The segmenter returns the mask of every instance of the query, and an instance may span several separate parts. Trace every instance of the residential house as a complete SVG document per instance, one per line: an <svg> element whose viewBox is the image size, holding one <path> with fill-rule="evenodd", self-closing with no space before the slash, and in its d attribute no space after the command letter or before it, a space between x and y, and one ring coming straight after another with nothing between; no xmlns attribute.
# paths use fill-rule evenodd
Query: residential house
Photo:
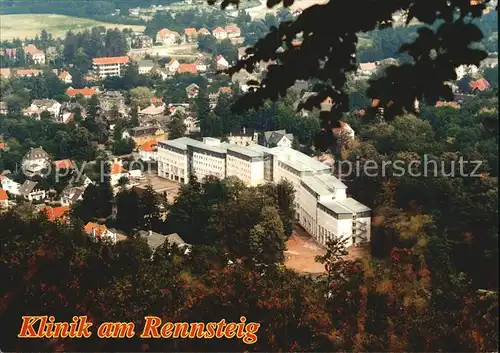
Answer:
<svg viewBox="0 0 500 353"><path fill-rule="evenodd" d="M228 38L228 35L225 29L221 27L216 27L212 32L213 36L218 40L222 40Z"/></svg>
<svg viewBox="0 0 500 353"><path fill-rule="evenodd" d="M3 49L2 54L10 59L16 59L17 55L17 49L15 48L5 48L7 49Z"/></svg>
<svg viewBox="0 0 500 353"><path fill-rule="evenodd" d="M194 28L186 28L184 31L184 39L187 43L191 43L196 41L197 39L197 30Z"/></svg>
<svg viewBox="0 0 500 353"><path fill-rule="evenodd" d="M172 74L176 72L179 68L180 64L177 59L172 59L170 62L165 65L165 69L168 70L166 71Z"/></svg>
<svg viewBox="0 0 500 353"><path fill-rule="evenodd" d="M84 230L95 242L99 241L103 241L110 242L114 245L118 240L117 233L110 230L105 226L97 223L90 222L85 225Z"/></svg>
<svg viewBox="0 0 500 353"><path fill-rule="evenodd" d="M211 35L210 31L205 28L200 28L197 33L199 35L197 36L206 35Z"/></svg>
<svg viewBox="0 0 500 353"><path fill-rule="evenodd" d="M200 127L199 127L197 119L191 115L189 115L183 120L185 127L186 125L186 130L185 134L188 135L192 133L195 133L200 131Z"/></svg>
<svg viewBox="0 0 500 353"><path fill-rule="evenodd" d="M201 54L199 54L194 64L196 65L196 68L198 72L206 72L208 68L207 66L205 57Z"/></svg>
<svg viewBox="0 0 500 353"><path fill-rule="evenodd" d="M146 35L139 35L132 39L132 43L131 43L134 48L151 48L153 45L153 39L150 37Z"/></svg>
<svg viewBox="0 0 500 353"><path fill-rule="evenodd" d="M70 211L70 207L68 206L50 207L52 206L43 206L38 210L42 213L45 213L49 221L54 222L56 221L65 222L68 220L69 213Z"/></svg>
<svg viewBox="0 0 500 353"><path fill-rule="evenodd" d="M61 81L67 84L72 84L72 76L68 71L64 71L58 76Z"/></svg>
<svg viewBox="0 0 500 353"><path fill-rule="evenodd" d="M258 133L253 129L248 129L245 127L243 127L242 130L236 129L231 132L227 137L228 143L241 146L248 146L254 144L258 144Z"/></svg>
<svg viewBox="0 0 500 353"><path fill-rule="evenodd" d="M238 60L240 60L244 58L248 55L246 52L247 48L250 48L247 46L243 47L239 47L238 50Z"/></svg>
<svg viewBox="0 0 500 353"><path fill-rule="evenodd" d="M189 73L196 74L197 72L197 65L195 64L180 64L178 68L177 73L181 74L185 73Z"/></svg>
<svg viewBox="0 0 500 353"><path fill-rule="evenodd" d="M0 209L4 208L8 208L9 204L9 198L7 192L2 188L0 188Z"/></svg>
<svg viewBox="0 0 500 353"><path fill-rule="evenodd" d="M79 108L82 118L85 118L86 114L85 108L78 103L76 102L63 102L61 106L59 116L56 121L59 123L68 123L74 120L74 116L73 111Z"/></svg>
<svg viewBox="0 0 500 353"><path fill-rule="evenodd" d="M166 242L171 246L175 245L180 249L186 251L183 253L187 254L191 246L190 244L185 243L181 237L176 233L174 233L167 235L162 234L151 231L147 231L141 230L139 232L139 236L146 241L153 253L155 252L157 248L161 246Z"/></svg>
<svg viewBox="0 0 500 353"><path fill-rule="evenodd" d="M20 195L20 192L21 184L18 183L9 178L8 176L4 175L0 175L0 184L3 189L7 192L13 195Z"/></svg>
<svg viewBox="0 0 500 353"><path fill-rule="evenodd" d="M138 111L138 114L141 119L151 120L155 120L156 119L158 121L163 118L166 114L165 113L165 107L162 103L162 105L155 106L154 104L149 105L151 106L145 108Z"/></svg>
<svg viewBox="0 0 500 353"><path fill-rule="evenodd" d="M15 76L18 77L33 77L37 76L42 75L42 71L37 69L18 69L16 70L15 71Z"/></svg>
<svg viewBox="0 0 500 353"><path fill-rule="evenodd" d="M156 106L163 105L163 98L161 97L152 97L150 101L152 102L150 103Z"/></svg>
<svg viewBox="0 0 500 353"><path fill-rule="evenodd" d="M461 108L459 102L453 101L437 101L435 105L436 108L443 107L451 107L457 109Z"/></svg>
<svg viewBox="0 0 500 353"><path fill-rule="evenodd" d="M40 201L45 199L46 194L45 190L44 190L39 187L37 182L29 180L26 180L22 185L20 188L20 195L26 200L31 201L29 202L36 201Z"/></svg>
<svg viewBox="0 0 500 353"><path fill-rule="evenodd" d="M77 95L81 95L85 98L90 98L94 95L97 94L97 90L95 88L91 88L87 87L80 89L76 89L72 87L70 87L65 91L66 95L72 98L76 97Z"/></svg>
<svg viewBox="0 0 500 353"><path fill-rule="evenodd" d="M339 123L340 127L334 128L332 130L333 134L338 137L343 136L345 136L352 140L353 139L355 138L355 133L351 126L347 123L342 121L339 121Z"/></svg>
<svg viewBox="0 0 500 353"><path fill-rule="evenodd" d="M154 61L150 60L141 60L137 62L138 66L138 73L141 74L149 74L155 66L155 65Z"/></svg>
<svg viewBox="0 0 500 353"><path fill-rule="evenodd" d="M278 130L274 131L267 131L263 133L260 137L259 144L269 148L278 147L282 147L291 148L294 138L293 134L289 133L286 133L286 130Z"/></svg>
<svg viewBox="0 0 500 353"><path fill-rule="evenodd" d="M107 57L93 58L92 61L94 71L101 79L112 76L116 76L120 77L123 76L125 69L129 62L129 58L126 56L121 56L117 57Z"/></svg>
<svg viewBox="0 0 500 353"><path fill-rule="evenodd" d="M52 117L57 118L60 112L61 104L55 100L49 99L35 99L28 108L24 109L22 113L26 116L40 117L41 113L45 111L49 112Z"/></svg>
<svg viewBox="0 0 500 353"><path fill-rule="evenodd" d="M0 68L0 78L7 79L7 80L10 79L12 73L10 68Z"/></svg>
<svg viewBox="0 0 500 353"><path fill-rule="evenodd" d="M470 83L471 90L475 92L478 91L485 91L489 89L490 88L490 84L489 83L486 79L482 78L475 81L471 82Z"/></svg>
<svg viewBox="0 0 500 353"><path fill-rule="evenodd" d="M24 46L23 49L26 56L29 59L36 65L41 65L45 64L45 55L43 51L39 49L35 46L31 44L30 45Z"/></svg>
<svg viewBox="0 0 500 353"><path fill-rule="evenodd" d="M156 38L156 42L165 45L172 45L181 40L181 37L178 32L174 31L170 31L169 29L165 28L163 28L157 33Z"/></svg>
<svg viewBox="0 0 500 353"><path fill-rule="evenodd" d="M139 152L139 159L143 160L144 161L154 161L156 160L157 150L158 141L156 140L149 140L139 146L138 150Z"/></svg>
<svg viewBox="0 0 500 353"><path fill-rule="evenodd" d="M377 64L373 62L370 62L366 63L360 63L359 66L358 71L358 75L366 77L370 77L373 73L374 74L377 69Z"/></svg>
<svg viewBox="0 0 500 353"><path fill-rule="evenodd" d="M238 72L233 74L231 78L231 81L238 84L242 92L248 92L251 88L255 88L259 87L257 78L253 75L247 72L247 71L243 69Z"/></svg>
<svg viewBox="0 0 500 353"><path fill-rule="evenodd" d="M126 114L128 110L125 104L125 99L122 93L118 91L107 91L99 95L99 104L101 109L105 112L110 112L114 109L117 109L118 113L122 115Z"/></svg>
<svg viewBox="0 0 500 353"><path fill-rule="evenodd" d="M0 114L4 115L8 114L8 104L5 102L4 101L0 101Z"/></svg>
<svg viewBox="0 0 500 353"><path fill-rule="evenodd" d="M227 36L228 38L232 38L241 37L241 32L240 28L237 25L233 24L229 24L231 25L226 26L225 31L226 29Z"/></svg>
<svg viewBox="0 0 500 353"><path fill-rule="evenodd" d="M230 65L229 64L227 60L221 55L217 55L216 58L216 66L217 70L223 70L228 69Z"/></svg>
<svg viewBox="0 0 500 353"><path fill-rule="evenodd" d="M116 160L112 162L110 170L110 183L111 187L115 187L118 183L119 180L124 177L128 179L128 172L124 169L121 161L120 160Z"/></svg>
<svg viewBox="0 0 500 353"><path fill-rule="evenodd" d="M25 175L29 177L36 175L42 175L50 166L50 155L40 147L38 148L31 148L25 155L22 160L22 169Z"/></svg>
<svg viewBox="0 0 500 353"><path fill-rule="evenodd" d="M141 145L150 140L163 140L168 138L168 134L162 129L158 127L154 126L144 126L140 127L137 127L129 129L123 132L122 138L131 138L135 141L136 145Z"/></svg>
<svg viewBox="0 0 500 353"><path fill-rule="evenodd" d="M186 92L188 98L195 98L197 97L199 93L199 89L200 89L198 85L194 83L192 83L185 88Z"/></svg>
<svg viewBox="0 0 500 353"><path fill-rule="evenodd" d="M85 187L81 187L67 186L62 192L60 201L63 206L70 206L74 204L79 201L83 200L83 195L85 191Z"/></svg>
<svg viewBox="0 0 500 353"><path fill-rule="evenodd" d="M54 166L55 166L56 170L62 170L67 169L65 170L73 169L74 167L73 162L69 159L65 159L63 160L58 160L53 162Z"/></svg>

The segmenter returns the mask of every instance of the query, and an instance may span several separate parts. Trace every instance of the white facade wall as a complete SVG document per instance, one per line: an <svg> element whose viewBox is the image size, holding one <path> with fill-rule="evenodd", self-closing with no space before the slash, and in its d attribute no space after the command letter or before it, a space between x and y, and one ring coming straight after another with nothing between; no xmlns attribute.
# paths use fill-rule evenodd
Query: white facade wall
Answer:
<svg viewBox="0 0 500 353"><path fill-rule="evenodd" d="M157 156L158 164L158 176L183 183L187 183L189 180L188 168L189 164L187 150L177 149L169 147L163 144L159 143L158 146Z"/></svg>
<svg viewBox="0 0 500 353"><path fill-rule="evenodd" d="M347 239L347 246L370 240L370 230L371 222L370 211L367 207L352 199L347 197L345 185L331 175L329 167L289 148L280 148L268 149L261 146L242 147L220 143L217 139L206 138L203 143L187 138L158 143L158 176L187 183L192 172L200 181L207 176L212 175L222 178L234 175L248 185L255 185L265 182L265 166L266 154L272 157L272 182L287 180L294 186L296 219L301 226L306 230L322 245L334 237ZM176 166L175 171L171 166Z"/></svg>
<svg viewBox="0 0 500 353"><path fill-rule="evenodd" d="M222 179L226 177L226 160L225 155L221 155L217 153L213 153L207 150L203 151L203 150L198 149L192 152L192 171L199 181L203 180L206 177L212 175Z"/></svg>
<svg viewBox="0 0 500 353"><path fill-rule="evenodd" d="M121 77L124 71L124 68L125 64L115 63L111 63L113 64L94 64L94 70L96 70L100 78L105 78L109 76L119 76Z"/></svg>

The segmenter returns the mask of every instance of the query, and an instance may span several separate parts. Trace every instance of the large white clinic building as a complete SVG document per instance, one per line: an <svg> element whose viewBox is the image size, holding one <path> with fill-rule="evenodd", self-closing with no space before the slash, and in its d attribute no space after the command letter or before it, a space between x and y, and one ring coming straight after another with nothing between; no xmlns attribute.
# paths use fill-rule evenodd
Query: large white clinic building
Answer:
<svg viewBox="0 0 500 353"><path fill-rule="evenodd" d="M333 237L340 237L347 240L347 247L370 241L371 209L346 195L346 185L332 175L330 167L300 152L288 147L268 148L260 145L240 146L222 142L218 139L207 137L200 141L185 137L172 140L158 142L158 176L183 183L187 183L191 175L195 175L200 181L206 176L212 175L221 178L236 176L248 185L253 186L268 182L278 182L283 179L290 181L295 189L295 208L297 222L313 236L319 243L324 244Z"/></svg>

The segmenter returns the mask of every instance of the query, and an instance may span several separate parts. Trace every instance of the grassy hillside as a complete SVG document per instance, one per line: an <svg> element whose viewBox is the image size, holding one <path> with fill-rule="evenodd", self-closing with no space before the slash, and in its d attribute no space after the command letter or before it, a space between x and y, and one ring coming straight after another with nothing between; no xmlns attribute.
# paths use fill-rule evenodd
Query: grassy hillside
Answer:
<svg viewBox="0 0 500 353"><path fill-rule="evenodd" d="M55 37L64 37L65 33L69 30L76 32L93 27L99 26L103 26L107 28L132 28L137 31L143 31L145 26L140 26L124 25L102 22L90 19L67 16L63 15L47 14L18 14L14 15L2 15L2 19L0 22L0 40L10 40L14 38L33 38L44 29Z"/></svg>

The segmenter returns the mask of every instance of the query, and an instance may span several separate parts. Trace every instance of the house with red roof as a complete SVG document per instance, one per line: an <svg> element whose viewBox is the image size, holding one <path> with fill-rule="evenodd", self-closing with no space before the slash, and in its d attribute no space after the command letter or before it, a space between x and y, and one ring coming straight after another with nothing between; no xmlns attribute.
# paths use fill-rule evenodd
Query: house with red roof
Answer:
<svg viewBox="0 0 500 353"><path fill-rule="evenodd" d="M210 31L209 31L205 28L200 28L197 33L199 35L197 36L204 35L211 35Z"/></svg>
<svg viewBox="0 0 500 353"><path fill-rule="evenodd" d="M224 70L229 68L229 64L227 60L221 55L217 55L216 58L216 64L217 70Z"/></svg>
<svg viewBox="0 0 500 353"><path fill-rule="evenodd" d="M125 67L129 64L129 58L126 56L120 56L118 57L107 57L93 58L92 61L94 71L101 79L112 76L116 76L120 77L123 76Z"/></svg>
<svg viewBox="0 0 500 353"><path fill-rule="evenodd" d="M169 63L165 64L165 68L169 73L173 74L173 73L177 72L178 68L179 68L180 64L177 59L171 59L171 61Z"/></svg>
<svg viewBox="0 0 500 353"><path fill-rule="evenodd" d="M65 83L70 84L72 83L72 75L67 71L62 71L58 76L61 81Z"/></svg>
<svg viewBox="0 0 500 353"><path fill-rule="evenodd" d="M118 241L117 233L110 230L104 225L92 222L88 222L84 227L84 231L89 235L90 238L96 242L101 241L106 241L110 242L114 244Z"/></svg>
<svg viewBox="0 0 500 353"><path fill-rule="evenodd" d="M73 168L73 164L71 160L69 159L66 159L62 160L58 160L53 162L57 170L58 169L71 169Z"/></svg>
<svg viewBox="0 0 500 353"><path fill-rule="evenodd" d="M216 27L212 32L213 35L216 39L221 40L228 38L228 34L226 30L224 28L220 27Z"/></svg>
<svg viewBox="0 0 500 353"><path fill-rule="evenodd" d="M4 189L0 188L0 209L2 208L6 208L8 207L8 203L9 199L7 192Z"/></svg>
<svg viewBox="0 0 500 353"><path fill-rule="evenodd" d="M225 29L228 38L233 38L240 37L241 35L241 31L239 27L237 25L233 24L229 24Z"/></svg>
<svg viewBox="0 0 500 353"><path fill-rule="evenodd" d="M196 41L197 40L197 36L198 34L196 29L194 28L187 28L185 29L184 30L184 39L187 43L191 43Z"/></svg>
<svg viewBox="0 0 500 353"><path fill-rule="evenodd" d="M195 74L198 72L197 69L197 65L195 64L180 64L178 68L177 73L181 74L184 73L191 73Z"/></svg>
<svg viewBox="0 0 500 353"><path fill-rule="evenodd" d="M157 151L158 141L156 140L150 140L148 141L147 141L138 148L139 154L139 158L144 161L153 161L157 159Z"/></svg>
<svg viewBox="0 0 500 353"><path fill-rule="evenodd" d="M482 78L480 79L479 79L470 83L471 90L474 91L485 91L489 89L490 88L490 84L486 79Z"/></svg>
<svg viewBox="0 0 500 353"><path fill-rule="evenodd" d="M435 105L436 108L441 107L451 107L457 109L461 108L460 107L459 103L455 101L437 101Z"/></svg>
<svg viewBox="0 0 500 353"><path fill-rule="evenodd" d="M76 97L79 94L83 95L85 98L89 98L96 94L97 93L96 89L87 87L80 89L76 89L72 87L69 87L66 91L66 95L67 95L72 98Z"/></svg>
<svg viewBox="0 0 500 353"><path fill-rule="evenodd" d="M181 37L179 33L175 31L171 31L166 28L164 28L157 32L156 38L156 42L165 45L172 45L176 43L177 41L181 40Z"/></svg>
<svg viewBox="0 0 500 353"><path fill-rule="evenodd" d="M9 68L0 68L0 78L9 79L10 79L11 75L11 69Z"/></svg>
<svg viewBox="0 0 500 353"><path fill-rule="evenodd" d="M45 55L43 51L39 49L35 46L35 45L32 44L25 46L23 48L25 54L28 59L32 61L35 65L41 65L45 64Z"/></svg>
<svg viewBox="0 0 500 353"><path fill-rule="evenodd" d="M17 69L15 72L15 76L18 77L33 77L37 76L42 75L42 71L37 69Z"/></svg>
<svg viewBox="0 0 500 353"><path fill-rule="evenodd" d="M62 222L66 222L68 220L68 216L70 211L70 207L68 206L50 207L52 206L44 206L40 208L40 212L42 212L46 214L49 221L53 222L57 220Z"/></svg>

